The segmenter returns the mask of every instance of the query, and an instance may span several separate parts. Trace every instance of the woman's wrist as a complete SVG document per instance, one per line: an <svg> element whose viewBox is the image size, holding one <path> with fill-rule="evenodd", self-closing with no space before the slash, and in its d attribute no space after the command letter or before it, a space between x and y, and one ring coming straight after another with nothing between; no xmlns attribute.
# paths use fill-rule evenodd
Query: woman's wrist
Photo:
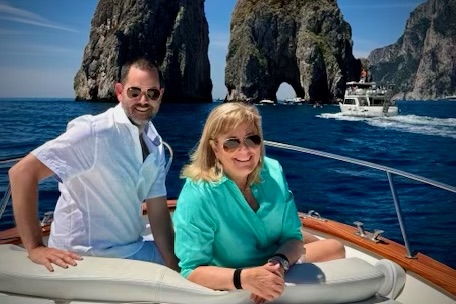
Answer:
<svg viewBox="0 0 456 304"><path fill-rule="evenodd" d="M236 268L233 274L233 284L236 289L243 289L241 279L241 273L243 269L242 268L238 268L237 270Z"/></svg>

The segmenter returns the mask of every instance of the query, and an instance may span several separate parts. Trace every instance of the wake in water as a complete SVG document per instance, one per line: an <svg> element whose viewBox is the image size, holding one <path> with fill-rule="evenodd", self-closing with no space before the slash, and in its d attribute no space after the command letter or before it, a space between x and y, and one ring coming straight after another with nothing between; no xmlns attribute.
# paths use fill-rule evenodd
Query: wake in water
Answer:
<svg viewBox="0 0 456 304"><path fill-rule="evenodd" d="M399 131L419 134L446 137L456 139L456 118L438 118L425 116L409 115L401 115L390 117L378 117L370 118L346 116L342 115L342 113L323 113L316 116L325 119L331 119L347 121L359 121L364 122L372 126L377 127Z"/></svg>

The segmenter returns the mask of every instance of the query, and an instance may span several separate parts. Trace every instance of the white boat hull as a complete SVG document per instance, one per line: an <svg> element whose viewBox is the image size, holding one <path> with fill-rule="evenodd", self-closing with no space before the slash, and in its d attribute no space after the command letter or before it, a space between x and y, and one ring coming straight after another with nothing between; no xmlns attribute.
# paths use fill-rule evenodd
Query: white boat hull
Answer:
<svg viewBox="0 0 456 304"><path fill-rule="evenodd" d="M389 106L386 112L384 112L384 106L364 106L350 105L339 103L339 105L342 115L360 117L386 117L395 116L399 114L398 107L396 106Z"/></svg>

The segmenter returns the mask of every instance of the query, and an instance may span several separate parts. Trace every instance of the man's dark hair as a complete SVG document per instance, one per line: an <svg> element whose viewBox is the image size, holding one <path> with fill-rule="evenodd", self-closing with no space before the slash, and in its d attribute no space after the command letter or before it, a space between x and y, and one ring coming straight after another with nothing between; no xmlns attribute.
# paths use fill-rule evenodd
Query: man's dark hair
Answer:
<svg viewBox="0 0 456 304"><path fill-rule="evenodd" d="M141 57L126 62L122 67L121 70L120 78L120 82L124 84L126 80L131 67L134 66L140 69L140 70L149 71L157 70L159 76L160 88L164 88L164 80L158 64L156 61L152 61L143 57Z"/></svg>

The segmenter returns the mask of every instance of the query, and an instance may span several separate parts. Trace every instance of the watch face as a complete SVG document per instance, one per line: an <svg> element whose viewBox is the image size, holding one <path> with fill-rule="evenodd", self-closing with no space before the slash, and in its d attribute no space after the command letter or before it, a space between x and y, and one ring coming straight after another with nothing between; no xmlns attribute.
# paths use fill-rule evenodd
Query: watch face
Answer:
<svg viewBox="0 0 456 304"><path fill-rule="evenodd" d="M289 262L284 259L280 257L276 256L272 257L274 258L269 259L269 263L271 261L277 261L286 272L289 268Z"/></svg>
<svg viewBox="0 0 456 304"><path fill-rule="evenodd" d="M282 259L282 263L281 264L285 271L287 271L289 268L289 263L284 259Z"/></svg>

